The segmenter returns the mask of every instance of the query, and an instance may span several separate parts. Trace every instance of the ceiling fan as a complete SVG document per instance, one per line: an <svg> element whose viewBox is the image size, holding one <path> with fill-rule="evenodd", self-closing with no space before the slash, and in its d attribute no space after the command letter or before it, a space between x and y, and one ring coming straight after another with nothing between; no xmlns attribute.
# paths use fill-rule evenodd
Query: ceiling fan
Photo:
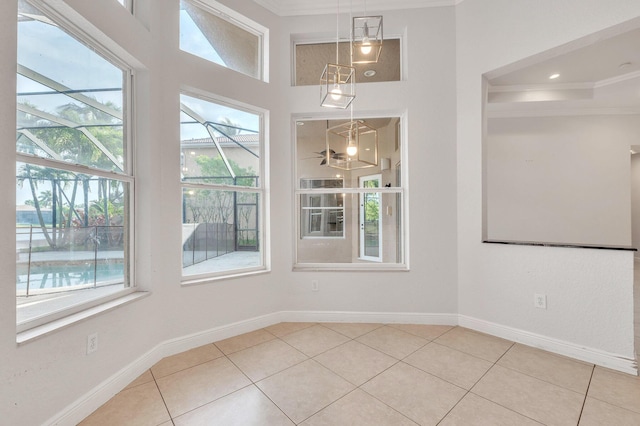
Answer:
<svg viewBox="0 0 640 426"><path fill-rule="evenodd" d="M329 152L330 158L336 160L346 160L348 154L344 153L337 153L332 148ZM320 158L322 159L320 163L320 165L326 165L327 161L327 152L328 151L324 150L319 152L314 152L318 156L304 158L307 159L316 158Z"/></svg>

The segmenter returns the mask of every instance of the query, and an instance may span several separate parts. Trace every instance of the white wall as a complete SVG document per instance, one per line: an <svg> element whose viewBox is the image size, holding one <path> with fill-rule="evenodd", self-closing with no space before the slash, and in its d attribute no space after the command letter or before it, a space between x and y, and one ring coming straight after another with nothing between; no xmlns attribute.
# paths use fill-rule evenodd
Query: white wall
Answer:
<svg viewBox="0 0 640 426"><path fill-rule="evenodd" d="M105 34L115 40L110 46L135 65L138 76L137 97L137 153L136 283L151 292L150 296L21 345L16 346L15 321L15 293L12 285L0 286L0 354L0 409L3 424L38 424L47 421L162 342L282 310L380 312L455 313L457 305L455 239L455 20L453 7L385 13L385 33L406 35L409 60L405 69L409 81L368 85L360 90L356 108L379 115L407 113L410 181L415 183L416 192L411 191L411 249L416 258L410 273L293 273L294 204L293 195L291 113L317 112L317 87L290 87L290 33L323 32L334 27L335 17L278 18L249 0L220 0L224 3L270 29L270 83L262 83L178 51L178 2L174 0L137 0L137 8L144 13L144 24L131 17L116 1L92 2L71 0L54 2L98 40ZM269 110L271 203L269 214L279 222L271 231L271 273L186 287L180 287L181 211L179 179L179 153L178 98L181 87L205 91ZM15 58L16 2L0 3L0 52L3 58ZM15 249L12 237L1 240L0 277L5 284L15 282ZM0 210L2 235L14 235L14 188L9 183L1 193L5 208ZM10 59L0 62L0 96L4 99L15 98L15 64ZM0 133L7 142L15 137L15 111L13 101L1 105ZM0 145L0 168L3 182L14 182L14 144ZM85 354L87 334L99 333L99 351L89 357ZM311 293L310 279L319 279L320 291Z"/></svg>
<svg viewBox="0 0 640 426"><path fill-rule="evenodd" d="M598 1L587 2L571 0L544 3L526 0L466 0L457 6L457 42L458 198L458 243L459 311L462 316L487 325L487 329L504 331L514 329L548 339L555 339L633 359L633 324L632 291L633 269L632 252L584 249L494 245L482 243L482 116L482 75L490 71L604 29L640 15L640 3L634 0ZM533 293L546 293L549 307L545 310L533 308Z"/></svg>
<svg viewBox="0 0 640 426"><path fill-rule="evenodd" d="M404 72L408 77L405 81L358 85L355 103L355 116L397 116L406 111L408 136L403 142L407 148L405 166L409 172L409 198L411 271L376 273L295 272L288 279L287 306L295 310L328 311L455 313L457 304L456 273L455 181L455 16L453 7L384 12L385 37L406 36ZM293 34L292 39L303 33L307 39L314 33L330 38L335 36L335 15L285 18L282 31ZM328 114L318 104L317 86L287 87L287 112L305 117L315 114ZM348 35L349 20L345 14L339 22L343 38ZM282 153L283 169L291 159L284 146ZM319 280L319 292L311 292L311 279ZM292 213L294 205L287 203L281 207Z"/></svg>
<svg viewBox="0 0 640 426"><path fill-rule="evenodd" d="M84 17L98 26L82 24L98 40L101 32L113 38L120 46L114 46L121 54L138 57L137 128L137 156L136 281L139 287L151 291L150 296L24 344L16 345L15 320L15 293L11 283L15 282L14 211L15 156L13 143L0 144L0 170L4 184L1 195L4 208L0 209L1 231L0 279L6 285L0 286L0 355L0 423L15 425L36 425L41 424L162 342L234 322L282 310L285 278L291 263L290 257L274 256L272 273L188 287L180 287L181 256L180 252L181 214L179 179L179 85L195 87L269 110L273 121L269 135L275 153L288 144L289 133L282 130L290 121L282 100L275 88L178 51L178 0L140 0L135 3L148 13L148 30L115 1L86 2L82 0L54 3L61 6L72 5ZM16 17L16 2L6 1L0 3L0 51L4 60L0 62L0 96L7 101L1 103L0 132L4 141L14 140L15 132L15 69ZM272 45L285 45L275 17L250 1L221 1L271 28ZM274 205L290 202L288 168L280 165L283 173L273 173L272 177L283 189L272 194ZM289 60L285 49L271 49L272 74L280 88L286 83L273 72ZM89 356L85 355L87 335L94 332L99 334L99 351Z"/></svg>
<svg viewBox="0 0 640 426"><path fill-rule="evenodd" d="M494 118L489 119L487 137L485 142L487 187L487 236L489 240L497 240L623 246L631 246L631 232L629 146L640 138L640 116L585 116Z"/></svg>

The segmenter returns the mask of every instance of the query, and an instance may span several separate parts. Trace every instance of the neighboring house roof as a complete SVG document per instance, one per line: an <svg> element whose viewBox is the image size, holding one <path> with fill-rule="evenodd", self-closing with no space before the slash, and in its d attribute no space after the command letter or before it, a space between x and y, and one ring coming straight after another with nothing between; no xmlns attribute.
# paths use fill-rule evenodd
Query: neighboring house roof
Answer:
<svg viewBox="0 0 640 426"><path fill-rule="evenodd" d="M260 139L260 135L256 134L244 134L231 136L232 140L227 137L216 137L216 141L223 147L234 147L239 146L236 144L241 144L246 147L255 147L259 146ZM208 148L215 147L212 138L200 138L196 139L182 140L180 145L184 148Z"/></svg>

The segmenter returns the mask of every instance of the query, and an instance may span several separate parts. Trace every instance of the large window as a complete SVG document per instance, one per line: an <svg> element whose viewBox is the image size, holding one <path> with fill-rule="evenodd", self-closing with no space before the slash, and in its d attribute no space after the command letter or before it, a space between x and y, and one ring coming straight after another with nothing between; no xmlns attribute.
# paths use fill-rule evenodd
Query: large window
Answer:
<svg viewBox="0 0 640 426"><path fill-rule="evenodd" d="M181 125L180 160L183 203L182 226L183 279L190 281L234 273L265 270L264 243L264 211L265 197L262 154L265 150L262 135L262 114L183 94L181 98Z"/></svg>
<svg viewBox="0 0 640 426"><path fill-rule="evenodd" d="M104 52L101 48L72 35L36 4L20 0L18 18L16 165L16 282L18 331L24 330L122 293L130 288L131 221L130 215L134 182L132 172L129 139L127 135L127 83L131 75L126 66Z"/></svg>
<svg viewBox="0 0 640 426"><path fill-rule="evenodd" d="M377 143L373 145L366 143L362 135L356 153L349 153L353 137L349 136L349 146L343 150L332 144L335 128L342 128L348 120L316 120L298 121L296 128L296 173L298 185L296 189L297 213L296 256L295 269L406 269L404 242L405 222L403 218L404 189L401 179L402 144L400 140L400 117L384 118L370 118L357 121L376 131ZM350 168L349 161L359 158L359 167ZM377 161L369 160L377 154ZM331 136L327 145L327 133Z"/></svg>
<svg viewBox="0 0 640 426"><path fill-rule="evenodd" d="M267 29L226 7L210 1L206 4L198 0L180 0L180 49L207 60L258 79L267 80L264 70L268 69L262 65L265 61L264 48L268 34Z"/></svg>

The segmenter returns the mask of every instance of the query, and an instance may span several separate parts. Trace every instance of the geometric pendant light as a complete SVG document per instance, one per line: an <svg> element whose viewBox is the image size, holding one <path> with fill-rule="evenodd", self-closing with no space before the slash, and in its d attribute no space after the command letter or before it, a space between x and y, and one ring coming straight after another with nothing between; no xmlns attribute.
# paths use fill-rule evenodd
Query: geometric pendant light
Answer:
<svg viewBox="0 0 640 426"><path fill-rule="evenodd" d="M335 63L327 63L320 78L320 104L324 107L345 109L349 106L355 97L355 69L351 64L347 65L340 64L339 59L339 17L340 9L338 0L338 4L336 16L336 58Z"/></svg>
<svg viewBox="0 0 640 426"><path fill-rule="evenodd" d="M353 17L352 28L352 64L358 64L377 63L382 49L383 39L383 16L363 16L361 17Z"/></svg>
<svg viewBox="0 0 640 426"><path fill-rule="evenodd" d="M351 120L351 121L334 126L326 130L326 164L330 167L345 170L350 170L359 169L377 166L378 162L378 131L368 126L363 120Z"/></svg>
<svg viewBox="0 0 640 426"><path fill-rule="evenodd" d="M320 79L320 88L321 106L332 108L340 108L344 109L348 107L355 97L355 68L347 65L333 64L329 63L325 67Z"/></svg>

